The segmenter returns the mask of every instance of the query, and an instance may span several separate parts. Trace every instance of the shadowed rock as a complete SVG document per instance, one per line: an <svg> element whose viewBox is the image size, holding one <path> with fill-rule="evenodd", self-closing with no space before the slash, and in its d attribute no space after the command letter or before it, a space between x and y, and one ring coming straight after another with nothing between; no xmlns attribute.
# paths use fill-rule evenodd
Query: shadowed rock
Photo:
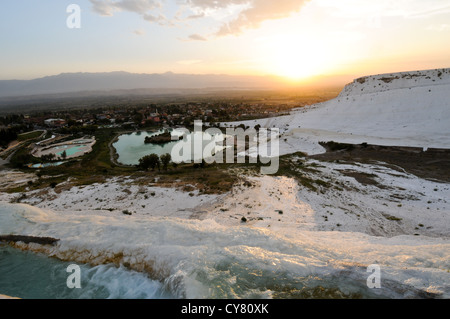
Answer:
<svg viewBox="0 0 450 319"><path fill-rule="evenodd" d="M27 244L30 243L35 243L43 245L54 245L60 239L57 239L49 237L35 237L31 236L15 235L0 235L0 241L13 242L23 242Z"/></svg>

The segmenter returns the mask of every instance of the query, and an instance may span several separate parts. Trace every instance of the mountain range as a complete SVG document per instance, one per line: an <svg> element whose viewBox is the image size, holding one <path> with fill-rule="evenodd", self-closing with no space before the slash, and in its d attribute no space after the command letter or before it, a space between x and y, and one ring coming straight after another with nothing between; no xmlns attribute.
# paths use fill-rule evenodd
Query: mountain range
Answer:
<svg viewBox="0 0 450 319"><path fill-rule="evenodd" d="M0 98L39 95L59 94L66 93L103 91L108 92L120 90L158 89L162 90L185 89L263 89L276 89L286 87L286 80L282 78L273 76L250 76L215 74L206 74L202 75L192 74L178 74L170 72L159 74L141 74L118 71L119 72L95 73L65 73L28 80L0 80ZM312 81L323 85L344 85L349 78L344 76L335 76L333 77L319 77Z"/></svg>

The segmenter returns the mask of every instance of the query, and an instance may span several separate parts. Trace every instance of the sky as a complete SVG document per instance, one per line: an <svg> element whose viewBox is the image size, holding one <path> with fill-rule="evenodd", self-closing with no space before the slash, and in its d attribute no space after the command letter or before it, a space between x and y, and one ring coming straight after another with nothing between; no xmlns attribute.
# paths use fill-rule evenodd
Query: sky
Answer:
<svg viewBox="0 0 450 319"><path fill-rule="evenodd" d="M197 74L267 75L281 76L290 81L303 81L314 76L351 75L357 77L373 74L450 67L450 0L219 0L1 0L0 5L0 79L30 79L70 72L102 72L123 71L135 73L163 73L167 72ZM80 10L79 15L67 7L76 4ZM79 21L79 28L69 28Z"/></svg>

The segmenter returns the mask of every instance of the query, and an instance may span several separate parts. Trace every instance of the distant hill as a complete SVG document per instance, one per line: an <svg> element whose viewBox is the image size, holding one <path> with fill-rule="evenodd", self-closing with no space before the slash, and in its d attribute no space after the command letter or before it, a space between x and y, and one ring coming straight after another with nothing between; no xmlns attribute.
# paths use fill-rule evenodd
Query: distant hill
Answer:
<svg viewBox="0 0 450 319"><path fill-rule="evenodd" d="M212 88L239 88L262 89L272 87L279 85L274 78L254 76L209 75L174 74L170 72L162 74L136 74L124 72L111 72L109 73L67 73L30 80L4 80L0 81L0 97L12 97L32 95L69 93L85 91L102 91L123 90L146 89L189 89Z"/></svg>
<svg viewBox="0 0 450 319"><path fill-rule="evenodd" d="M153 90L158 89L162 91L186 89L220 89L224 90L235 89L249 89L258 90L283 88L287 86L285 79L273 76L248 76L213 74L196 75L190 74L177 74L170 72L159 74L139 74L123 72L110 72L106 73L66 73L29 80L0 80L0 98L10 98L28 96L63 94L81 92L85 95L89 92L105 93L114 91L137 90ZM316 77L307 86L317 86L344 85L349 77L334 76L332 77Z"/></svg>

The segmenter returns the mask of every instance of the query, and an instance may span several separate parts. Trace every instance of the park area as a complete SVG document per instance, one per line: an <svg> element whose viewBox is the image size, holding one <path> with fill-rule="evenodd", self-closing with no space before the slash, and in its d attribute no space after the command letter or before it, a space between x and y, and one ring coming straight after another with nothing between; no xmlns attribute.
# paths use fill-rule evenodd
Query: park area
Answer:
<svg viewBox="0 0 450 319"><path fill-rule="evenodd" d="M42 147L38 146L33 150L32 155L36 157L42 158L55 159L69 159L79 157L91 152L92 148L96 141L95 138L80 138L82 139L77 139L63 142Z"/></svg>

